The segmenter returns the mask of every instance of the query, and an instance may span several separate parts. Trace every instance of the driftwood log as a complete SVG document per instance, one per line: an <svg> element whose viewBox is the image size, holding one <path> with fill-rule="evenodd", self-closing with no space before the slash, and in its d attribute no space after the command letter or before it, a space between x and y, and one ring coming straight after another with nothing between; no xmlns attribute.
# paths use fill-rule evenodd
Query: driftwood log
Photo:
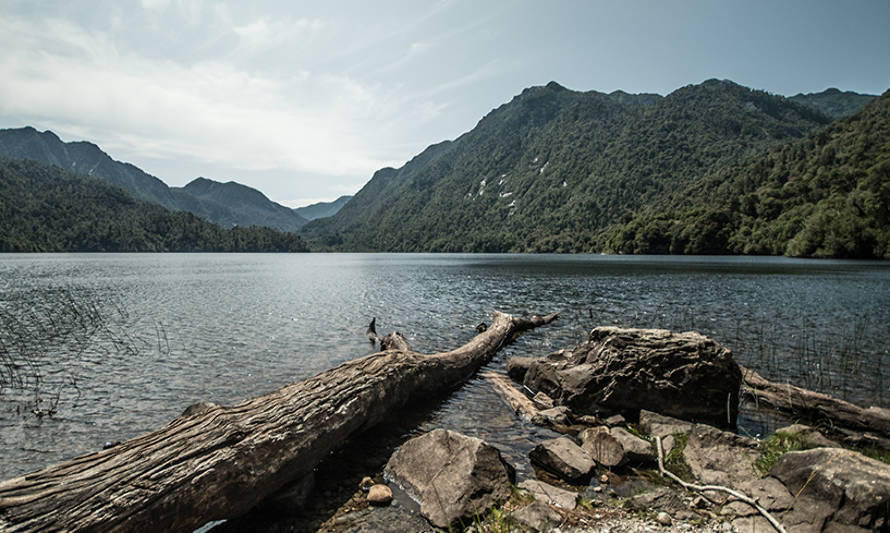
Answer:
<svg viewBox="0 0 890 533"><path fill-rule="evenodd" d="M207 403L195 405L165 427L103 451L88 454L32 474L0 482L0 531L191 531L210 521L239 516L290 481L302 478L351 435L370 428L410 402L444 393L462 383L519 333L554 321L557 314L522 319L495 312L491 326L459 349L429 356L413 352L403 339L392 344L400 347L353 360L306 380L293 383L266 395L225 407Z"/></svg>
<svg viewBox="0 0 890 533"><path fill-rule="evenodd" d="M890 439L890 410L877 407L864 408L843 400L831 396L792 385L773 382L766 379L753 370L742 368L743 382L742 396L751 401L758 407L768 407L813 424L823 425L844 434L858 433L878 435L874 443L887 443L886 439Z"/></svg>

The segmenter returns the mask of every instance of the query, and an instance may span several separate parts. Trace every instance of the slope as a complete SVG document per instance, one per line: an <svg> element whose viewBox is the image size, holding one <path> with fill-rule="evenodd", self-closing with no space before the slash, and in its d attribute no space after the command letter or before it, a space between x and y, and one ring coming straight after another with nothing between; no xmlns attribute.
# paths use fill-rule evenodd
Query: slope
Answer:
<svg viewBox="0 0 890 533"><path fill-rule="evenodd" d="M331 202L319 202L306 206L294 208L294 211L308 220L313 220L319 218L329 217L334 215L353 197L350 195L344 195Z"/></svg>
<svg viewBox="0 0 890 533"><path fill-rule="evenodd" d="M179 203L186 210L225 227L242 226L265 226L281 231L296 231L309 221L293 210L272 201L259 191L250 187L231 181L224 183L200 177L181 188L171 188L173 194L180 198Z"/></svg>
<svg viewBox="0 0 890 533"><path fill-rule="evenodd" d="M784 255L812 257L890 258L890 94L889 90L854 115L811 133L805 139L785 144L705 176L672 200L657 203L612 233L609 242L610 250L626 253L715 253Z"/></svg>
<svg viewBox="0 0 890 533"><path fill-rule="evenodd" d="M82 251L129 252L207 251L224 252L294 252L307 250L305 243L295 234L278 232L267 228L238 228L227 230L187 212L171 212L158 205L137 200L121 189L104 181L65 171L55 166L32 161L0 157L0 248L0 252L59 252Z"/></svg>
<svg viewBox="0 0 890 533"><path fill-rule="evenodd" d="M835 88L830 88L818 93L802 93L789 97L789 99L811 108L816 109L835 119L841 118L852 115L861 110L864 106L877 97L876 95L865 94L861 94L850 91L841 91Z"/></svg>
<svg viewBox="0 0 890 533"><path fill-rule="evenodd" d="M684 87L663 98L649 94L636 99L621 95L571 91L553 83L528 89L484 117L474 129L453 141L431 146L400 169L381 169L336 216L306 224L303 235L322 246L340 250L569 252L600 251L605 247L605 227L626 221L655 199L672 195L707 172L782 141L802 137L807 131L830 122L827 116L780 97L752 90L727 81L709 80L701 84Z"/></svg>

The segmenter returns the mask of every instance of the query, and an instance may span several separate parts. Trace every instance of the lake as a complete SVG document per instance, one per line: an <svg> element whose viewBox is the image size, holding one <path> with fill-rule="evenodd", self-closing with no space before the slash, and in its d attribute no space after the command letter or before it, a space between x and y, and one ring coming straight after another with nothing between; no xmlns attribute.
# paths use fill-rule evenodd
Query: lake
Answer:
<svg viewBox="0 0 890 533"><path fill-rule="evenodd" d="M584 255L275 254L0 254L0 479L11 477L159 428L198 400L226 404L264 393L374 351L363 334L372 317L376 317L379 334L400 330L418 352L436 352L460 346L475 334L474 327L496 309L513 314L561 312L558 322L527 334L498 354L489 367L500 370L511 355L539 356L584 341L589 330L600 324L702 331L733 350L738 361L769 377L828 392L863 404L890 405L890 325L890 263L753 257L606 256ZM485 381L477 378L458 391L413 431L446 427L483 437L506 451L522 472L531 432L547 433L520 423ZM754 434L766 431L765 421L743 414L740 430ZM53 409L53 416L35 416Z"/></svg>

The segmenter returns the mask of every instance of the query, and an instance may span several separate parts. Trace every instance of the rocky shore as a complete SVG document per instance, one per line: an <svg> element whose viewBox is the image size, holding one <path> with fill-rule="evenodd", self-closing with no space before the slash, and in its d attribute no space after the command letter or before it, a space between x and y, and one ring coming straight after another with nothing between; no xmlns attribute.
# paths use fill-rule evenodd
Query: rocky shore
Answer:
<svg viewBox="0 0 890 533"><path fill-rule="evenodd" d="M404 441L387 459L384 468L365 472L364 478L339 496L339 504L320 513L310 529L279 525L266 530L311 530L327 532L400 531L538 531L571 532L606 531L724 531L857 532L890 530L890 465L881 461L890 455L878 446L862 447L862 443L882 443L889 435L841 426L842 419L832 420L831 432L819 428L828 418L790 425L759 441L734 432L741 393L752 393L730 351L700 334L596 327L583 344L539 358L509 359L505 372L485 375L518 416L555 430L562 436L542 440L528 453L536 475L517 481L514 468L496 448L479 439L440 428ZM238 523L219 526L219 531L238 530ZM293 487L289 505L298 499L299 485ZM359 447L345 454L368 453ZM868 416L884 416L873 409Z"/></svg>

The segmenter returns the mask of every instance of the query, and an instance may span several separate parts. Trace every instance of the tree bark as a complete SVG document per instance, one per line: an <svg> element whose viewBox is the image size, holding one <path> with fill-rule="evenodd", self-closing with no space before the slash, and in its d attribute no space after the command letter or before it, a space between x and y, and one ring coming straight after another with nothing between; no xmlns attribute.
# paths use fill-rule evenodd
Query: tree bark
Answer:
<svg viewBox="0 0 890 533"><path fill-rule="evenodd" d="M743 396L753 402L759 407L764 406L778 410L802 419L812 424L824 424L831 428L844 428L861 432L874 433L885 438L890 438L890 410L877 407L864 408L828 395L788 384L771 382L752 370L742 367L743 381ZM884 439L876 439L877 443Z"/></svg>
<svg viewBox="0 0 890 533"><path fill-rule="evenodd" d="M494 311L492 326L460 348L440 354L422 355L409 349L384 351L354 360L308 379L288 385L269 394L226 407L205 403L194 406L163 428L103 451L85 455L38 472L0 483L0 531L191 531L210 521L238 516L290 481L304 476L352 434L368 429L413 400L441 394L461 384L520 332L553 322L558 314L522 319Z"/></svg>

